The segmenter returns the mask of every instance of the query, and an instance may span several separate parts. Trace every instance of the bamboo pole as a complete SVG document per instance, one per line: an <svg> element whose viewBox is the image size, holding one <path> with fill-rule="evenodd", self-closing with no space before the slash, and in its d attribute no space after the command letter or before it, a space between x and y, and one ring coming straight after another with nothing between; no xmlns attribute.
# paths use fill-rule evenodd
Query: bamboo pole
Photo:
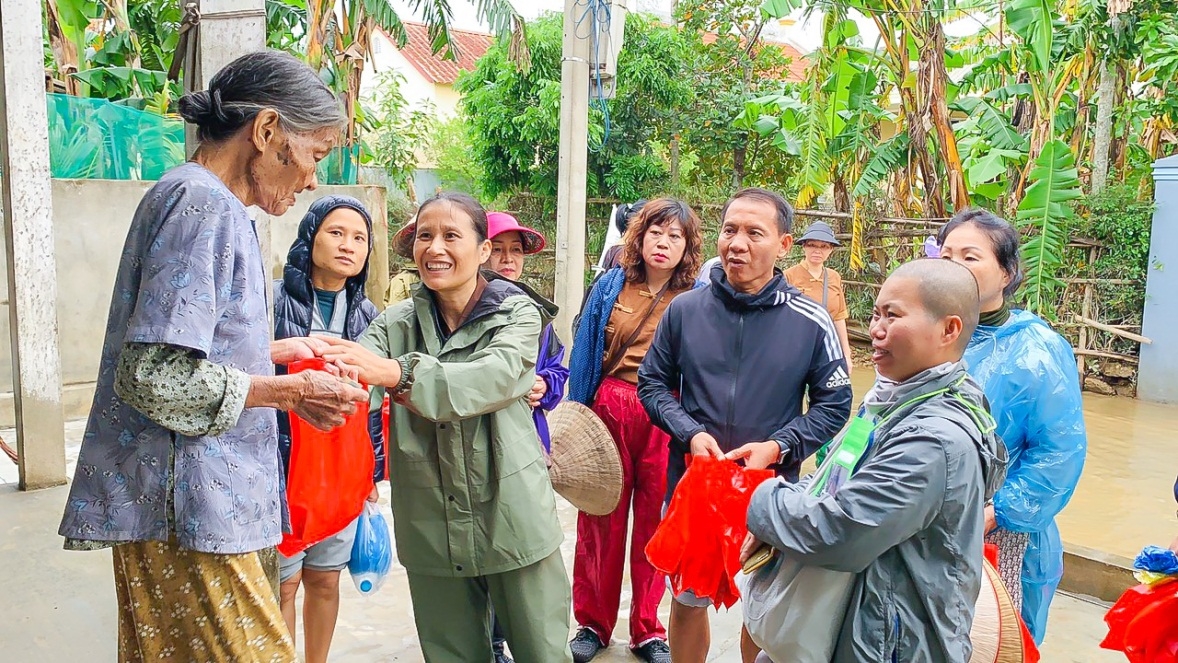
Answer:
<svg viewBox="0 0 1178 663"><path fill-rule="evenodd" d="M869 287L878 290L882 288L881 284L849 280L844 279L843 284L847 285L851 285Z"/></svg>
<svg viewBox="0 0 1178 663"><path fill-rule="evenodd" d="M1131 279L1113 279L1091 278L1070 278L1068 279L1062 279L1062 283L1069 284L1100 285L1136 285L1141 284L1141 280Z"/></svg>
<svg viewBox="0 0 1178 663"><path fill-rule="evenodd" d="M1074 354L1119 360L1136 365L1140 362L1137 357L1120 353L1116 353L1098 350L1082 350L1073 348Z"/></svg>
<svg viewBox="0 0 1178 663"><path fill-rule="evenodd" d="M1152 340L1146 337L1123 330L1113 326L1104 324L1090 319L1082 315L1077 315L1076 319L1083 324L1096 329L1107 332L1126 339L1142 344L1152 345ZM1082 327L1081 334L1084 332Z"/></svg>
<svg viewBox="0 0 1178 663"><path fill-rule="evenodd" d="M1082 317L1087 318L1091 315L1091 309L1093 302L1093 288L1091 283L1083 283ZM1087 374L1087 370L1086 361L1084 355L1076 354L1075 356L1081 385L1083 385ZM1078 350L1082 351L1087 350L1088 342L1088 327L1082 326L1079 331L1078 338ZM1095 264L1097 251L1096 247L1092 247L1089 252L1089 260L1088 265Z"/></svg>

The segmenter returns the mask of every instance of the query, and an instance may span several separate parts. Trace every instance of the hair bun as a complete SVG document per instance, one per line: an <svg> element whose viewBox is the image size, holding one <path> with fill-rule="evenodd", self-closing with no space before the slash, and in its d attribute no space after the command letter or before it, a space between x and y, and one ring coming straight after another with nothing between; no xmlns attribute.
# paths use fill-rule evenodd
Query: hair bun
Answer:
<svg viewBox="0 0 1178 663"><path fill-rule="evenodd" d="M187 122L200 126L207 126L216 116L213 98L208 90L203 90L184 94L178 102L179 113Z"/></svg>

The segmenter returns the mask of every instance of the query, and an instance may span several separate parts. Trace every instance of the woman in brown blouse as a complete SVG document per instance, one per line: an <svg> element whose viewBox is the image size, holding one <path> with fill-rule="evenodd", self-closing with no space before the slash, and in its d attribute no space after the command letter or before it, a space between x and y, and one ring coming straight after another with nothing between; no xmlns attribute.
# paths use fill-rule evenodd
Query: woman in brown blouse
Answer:
<svg viewBox="0 0 1178 663"><path fill-rule="evenodd" d="M840 245L829 225L822 222L814 222L797 242L802 248L804 259L799 263L785 270L784 275L788 283L801 291L803 295L823 305L834 322L848 367L853 364L847 328L848 311L841 277L838 272L824 266L835 249Z"/></svg>
<svg viewBox="0 0 1178 663"><path fill-rule="evenodd" d="M574 661L587 662L609 641L617 621L626 551L627 529L631 504L635 515L630 545L632 597L629 623L631 648L640 659L670 663L665 630L656 613L664 591L665 578L647 562L644 551L661 518L668 454L668 436L652 424L637 396L637 370L648 349L661 316L674 297L695 287L701 260L700 220L690 207L677 199L663 198L648 202L626 229L620 266L605 273L592 289L578 326L570 364L570 399L591 406L608 427L620 451L624 472L622 499L613 513L602 517L579 513L573 587L574 616L581 627L571 644Z"/></svg>

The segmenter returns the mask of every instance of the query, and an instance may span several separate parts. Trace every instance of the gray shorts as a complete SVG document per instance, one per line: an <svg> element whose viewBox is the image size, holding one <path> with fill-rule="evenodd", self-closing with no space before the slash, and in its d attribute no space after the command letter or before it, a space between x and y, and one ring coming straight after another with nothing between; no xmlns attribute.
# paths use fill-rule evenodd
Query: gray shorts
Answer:
<svg viewBox="0 0 1178 663"><path fill-rule="evenodd" d="M690 590L686 590L679 594L675 594L669 575L665 580L667 589L675 602L691 607L700 608L705 608L712 605L711 599L707 597L700 597ZM665 517L666 512L669 507L669 502L664 502L661 512L661 517Z"/></svg>
<svg viewBox="0 0 1178 663"><path fill-rule="evenodd" d="M280 555L280 581L285 582L305 568L314 571L341 571L346 567L350 559L357 527L358 518L338 533L290 557Z"/></svg>

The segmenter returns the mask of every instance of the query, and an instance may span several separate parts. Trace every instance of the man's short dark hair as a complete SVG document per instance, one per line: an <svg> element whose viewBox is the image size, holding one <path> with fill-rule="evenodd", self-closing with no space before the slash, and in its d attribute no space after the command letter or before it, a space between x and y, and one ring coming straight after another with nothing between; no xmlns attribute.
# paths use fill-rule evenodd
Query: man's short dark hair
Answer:
<svg viewBox="0 0 1178 663"><path fill-rule="evenodd" d="M963 328L957 345L960 350L964 350L979 322L980 310L980 298L977 281L969 269L953 261L919 259L902 265L893 272L889 278L911 279L917 283L917 290L924 308L933 319L940 320L953 314L962 320Z"/></svg>
<svg viewBox="0 0 1178 663"><path fill-rule="evenodd" d="M769 190L757 187L749 187L739 191L730 198L724 205L721 211L720 219L722 224L731 203L741 199L749 199L770 204L775 208L777 226L779 234L783 235L791 233L794 220L794 211L792 207L784 197L777 193Z"/></svg>

